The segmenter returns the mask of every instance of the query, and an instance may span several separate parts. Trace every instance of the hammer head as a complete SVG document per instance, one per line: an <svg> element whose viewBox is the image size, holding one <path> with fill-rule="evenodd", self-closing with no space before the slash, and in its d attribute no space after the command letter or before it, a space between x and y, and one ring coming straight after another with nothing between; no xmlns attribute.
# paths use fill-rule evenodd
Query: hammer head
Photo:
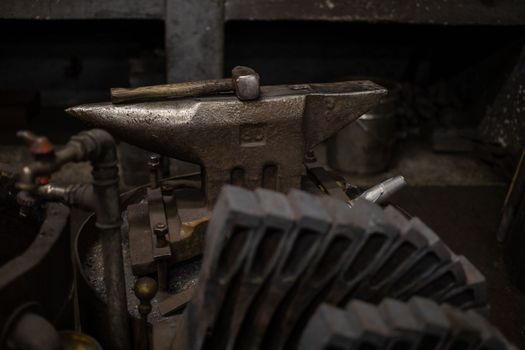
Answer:
<svg viewBox="0 0 525 350"><path fill-rule="evenodd" d="M255 100L259 97L260 93L260 89L259 82L260 78L257 72L252 69L248 67L242 66L235 66L232 71L232 79L236 94L239 100L244 101Z"/></svg>
<svg viewBox="0 0 525 350"><path fill-rule="evenodd" d="M68 113L90 124L107 130L124 141L160 154L201 164L203 168L203 187L210 202L214 200L223 184L232 183L250 188L263 187L281 191L300 187L301 176L305 173L303 162L305 152L326 139L376 105L387 90L369 81L349 81L336 83L268 86L261 87L259 99L248 102L239 101L236 96L215 96L121 105L106 103L84 105L67 109Z"/></svg>

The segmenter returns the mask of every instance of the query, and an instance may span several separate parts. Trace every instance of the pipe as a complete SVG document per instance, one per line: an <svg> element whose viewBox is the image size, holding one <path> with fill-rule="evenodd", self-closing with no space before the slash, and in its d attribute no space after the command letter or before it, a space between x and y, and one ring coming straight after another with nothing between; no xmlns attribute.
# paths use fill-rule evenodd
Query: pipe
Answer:
<svg viewBox="0 0 525 350"><path fill-rule="evenodd" d="M96 221L96 227L101 230L104 270L104 278L106 289L110 334L110 348L117 350L126 350L130 348L128 314L120 228L121 224L121 216L119 196L119 181L116 146L113 137L106 131L99 129L94 129L80 133L72 138L61 151L57 152L54 158L47 161L37 161L25 166L22 170L17 187L22 190L21 195L34 194L53 200L59 200L68 204L95 211ZM91 185L74 185L66 187L60 187L52 185L39 186L36 182L38 176L49 175L68 162L76 162L89 160L93 168L92 174L93 180Z"/></svg>

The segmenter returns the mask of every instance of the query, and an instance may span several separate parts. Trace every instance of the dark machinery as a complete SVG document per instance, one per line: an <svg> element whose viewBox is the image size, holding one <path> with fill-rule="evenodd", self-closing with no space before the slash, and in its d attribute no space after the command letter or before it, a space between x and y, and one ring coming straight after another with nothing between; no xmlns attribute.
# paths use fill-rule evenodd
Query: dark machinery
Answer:
<svg viewBox="0 0 525 350"><path fill-rule="evenodd" d="M413 296L420 296L463 309L482 308L487 303L485 279L466 258L453 254L428 227L416 218L409 219L392 207L382 209L364 199L357 200L351 208L343 202L329 197L318 198L300 191L291 191L287 196L262 189L253 192L233 187L224 187L209 224L199 286L174 337L173 349L287 349L296 348L304 328L321 302L343 306L355 299L378 303L387 298L406 300Z"/></svg>
<svg viewBox="0 0 525 350"><path fill-rule="evenodd" d="M511 349L511 345L472 310L485 310L488 302L485 278L465 257L456 255L427 227L416 218L409 218L393 207L382 208L371 202L380 202L405 183L402 177L394 178L359 194L347 181L315 162L311 149L376 105L387 90L368 81L259 87L259 75L247 67L236 67L229 79L112 91L113 102L73 107L67 112L91 125L102 128L121 139L156 153L150 157L151 184L119 195L116 147L109 133L96 128L73 137L64 148L56 151L46 138L22 132L30 147L35 161L22 168L17 178L18 202L26 212L54 200L94 212L75 237L74 252L81 321L87 323L82 327L109 349L167 349L328 349L372 343L374 349L431 348L425 340L435 331L440 333L433 345L444 344L447 350L466 337L466 348ZM66 163L90 160L93 167L93 184L61 187L49 183L49 176ZM159 154L200 164L201 173L161 178ZM416 323L420 308L435 314L442 324ZM364 328L370 325L365 319L382 328L380 336ZM356 321L346 321L345 312L356 316Z"/></svg>

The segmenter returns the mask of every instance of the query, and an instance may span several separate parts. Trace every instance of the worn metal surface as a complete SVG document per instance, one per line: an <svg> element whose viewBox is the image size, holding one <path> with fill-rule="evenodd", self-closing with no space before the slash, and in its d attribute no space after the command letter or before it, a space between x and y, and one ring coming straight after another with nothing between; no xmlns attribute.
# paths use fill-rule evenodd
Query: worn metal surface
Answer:
<svg viewBox="0 0 525 350"><path fill-rule="evenodd" d="M235 187L225 187L215 207L207 233L207 242L203 256L203 263L199 279L201 283L195 294L194 298L187 311L185 320L188 327L186 336L192 348L199 349L203 347L213 348L226 338L228 334L220 331L230 326L228 320L231 316L231 310L234 306L235 297L239 273L242 269L244 260L248 252L249 244L261 220L261 214L257 199L254 193Z"/></svg>
<svg viewBox="0 0 525 350"><path fill-rule="evenodd" d="M379 303L386 298L397 296L406 301L415 295L426 296L437 302L448 302L460 308L476 308L486 305L486 286L484 278L464 257L453 254L432 231L415 218L409 220L392 206L383 209L364 199L359 200L351 207L344 202L330 197L317 197L294 189L286 196L279 193L265 190L253 192L230 186L224 186L210 221L199 286L173 338L172 349L292 349L297 346L304 329L320 304L324 302L342 306L355 299ZM410 309L398 303L390 302L378 308L360 303L355 311L377 329L377 319L383 314L407 313L408 317L383 321L388 332L369 332L369 340L380 345L390 341L417 343L426 328L414 321ZM375 316L369 313L370 309L375 310Z"/></svg>
<svg viewBox="0 0 525 350"><path fill-rule="evenodd" d="M256 101L242 102L235 97L227 96L186 99L171 101L118 105L105 103L77 106L66 111L89 124L104 128L125 141L164 155L201 164L204 172L203 188L210 204L215 200L223 183L233 183L250 188L263 187L281 191L300 187L300 178L305 172L303 164L304 153L373 107L387 91L370 81L351 81L335 83L269 86L261 87L261 98Z"/></svg>

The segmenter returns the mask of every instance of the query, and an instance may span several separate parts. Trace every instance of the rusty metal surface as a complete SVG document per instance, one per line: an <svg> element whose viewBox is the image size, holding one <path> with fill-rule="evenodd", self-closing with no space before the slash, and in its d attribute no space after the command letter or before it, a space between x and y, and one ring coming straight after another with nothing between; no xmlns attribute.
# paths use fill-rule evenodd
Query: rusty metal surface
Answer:
<svg viewBox="0 0 525 350"><path fill-rule="evenodd" d="M204 172L203 187L209 203L213 203L224 183L233 183L250 188L265 187L281 191L300 187L300 178L305 172L303 161L305 151L320 143L341 128L351 122L374 106L387 91L370 81L352 81L336 83L268 86L261 88L261 97L258 101L243 102L234 97L228 96L182 99L170 101L119 105L105 103L77 106L66 111L89 124L101 127L113 133L125 141L157 153L201 164Z"/></svg>
<svg viewBox="0 0 525 350"><path fill-rule="evenodd" d="M378 303L389 297L396 297L405 302L415 295L424 296L439 303L447 302L463 309L484 307L487 301L485 279L466 259L451 252L432 231L416 218L409 219L392 207L382 208L365 200L357 200L352 207L334 198L320 198L294 189L286 196L276 192L261 190L254 192L231 186L224 186L210 221L199 286L174 335L173 349L290 349L296 348L305 327L319 305L324 302L342 306L355 299ZM388 331L369 336L380 344L389 340L392 334L399 343L420 341L421 332L428 330L440 332L439 322L424 327L415 321L410 308L395 302L390 302L377 308L361 303L359 307L369 324L377 324L380 314L408 314L405 318L382 321ZM280 215L267 215L272 202Z"/></svg>

